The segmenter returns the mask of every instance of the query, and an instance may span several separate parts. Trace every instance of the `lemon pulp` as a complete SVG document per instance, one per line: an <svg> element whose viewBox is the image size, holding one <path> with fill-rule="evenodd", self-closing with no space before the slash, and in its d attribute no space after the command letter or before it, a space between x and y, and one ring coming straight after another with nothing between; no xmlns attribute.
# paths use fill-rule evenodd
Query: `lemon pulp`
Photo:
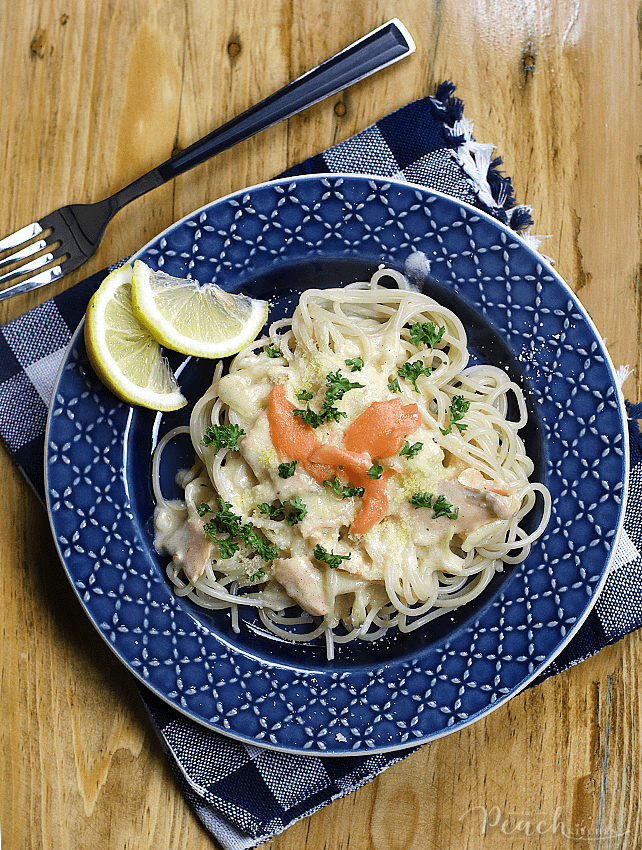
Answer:
<svg viewBox="0 0 642 850"><path fill-rule="evenodd" d="M185 354L212 359L234 355L255 339L267 320L268 306L266 301L250 298L246 295L227 293L214 283L202 284L194 280L176 278L161 271L153 269L138 259L133 265L132 288L132 304L135 318L156 339L169 348Z"/></svg>
<svg viewBox="0 0 642 850"><path fill-rule="evenodd" d="M164 411L176 410L188 403L178 388L176 379L157 341L138 321L133 311L131 296L132 267L128 264L110 273L90 300L86 313L84 331L87 354L90 362L99 379L117 396L128 403Z"/></svg>

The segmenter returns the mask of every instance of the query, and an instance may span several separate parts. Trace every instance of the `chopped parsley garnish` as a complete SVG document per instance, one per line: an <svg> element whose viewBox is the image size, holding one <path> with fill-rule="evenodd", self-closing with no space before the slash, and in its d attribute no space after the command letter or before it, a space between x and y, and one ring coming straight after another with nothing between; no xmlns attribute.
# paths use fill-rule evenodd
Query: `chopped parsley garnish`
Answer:
<svg viewBox="0 0 642 850"><path fill-rule="evenodd" d="M335 475L335 478L331 480L325 480L324 484L328 485L334 491L336 495L343 499L353 497L357 497L361 498L365 493L365 488L361 487L342 486L337 477Z"/></svg>
<svg viewBox="0 0 642 850"><path fill-rule="evenodd" d="M249 580L252 582L259 581L266 578L266 573L262 569L256 570L256 572L249 576Z"/></svg>
<svg viewBox="0 0 642 850"><path fill-rule="evenodd" d="M339 369L334 373L329 373L326 377L326 386L325 399L330 402L342 399L346 392L352 389L363 388L365 385L358 383L350 382L348 378L342 377Z"/></svg>
<svg viewBox="0 0 642 850"><path fill-rule="evenodd" d="M470 402L464 396L458 395L453 397L449 410L449 423L446 429L440 428L441 433L445 435L451 433L454 424L461 433L467 429L467 424L460 422L468 411L470 406Z"/></svg>
<svg viewBox="0 0 642 850"><path fill-rule="evenodd" d="M296 393L297 399L301 401L310 401L313 397L313 393L307 390L302 390Z"/></svg>
<svg viewBox="0 0 642 850"><path fill-rule="evenodd" d="M245 435L245 431L235 424L227 425L209 425L201 441L201 445L214 448L217 452L222 448L228 448L232 450L239 450L238 440Z"/></svg>
<svg viewBox="0 0 642 850"><path fill-rule="evenodd" d="M307 508L299 496L291 499L285 504L278 500L274 506L267 503L261 503L256 506L261 513L269 515L269 519L280 520L284 519L291 526L296 524L307 515ZM288 505L295 509L286 515L285 512Z"/></svg>
<svg viewBox="0 0 642 850"><path fill-rule="evenodd" d="M215 542L219 544L220 550L220 557L223 559L229 559L238 551L239 545L234 539L241 527L241 518L230 511L231 504L219 498L219 505L216 511L210 508L210 512L214 514L214 519L204 524L203 528L204 534ZM222 539L217 536L217 533L228 533L229 537ZM205 503L203 503L200 508L204 507Z"/></svg>
<svg viewBox="0 0 642 850"><path fill-rule="evenodd" d="M214 537L215 532L223 533L226 532L233 537L238 535L241 527L241 517L233 513L231 510L232 505L219 497L218 509L213 511L214 517L212 520L204 525L205 534L218 542L218 538Z"/></svg>
<svg viewBox="0 0 642 850"><path fill-rule="evenodd" d="M301 416L302 420L314 428L316 428L329 422L338 422L349 415L343 411L333 406L332 402L324 401L320 413L316 413L308 407L304 410L297 410L291 411L297 416Z"/></svg>
<svg viewBox="0 0 642 850"><path fill-rule="evenodd" d="M444 516L450 519L456 519L459 512L459 508L452 505L444 495L439 495L433 504L433 518L438 518Z"/></svg>
<svg viewBox="0 0 642 850"><path fill-rule="evenodd" d="M342 377L339 369L334 373L329 373L326 377L326 389L321 411L317 412L313 411L308 404L307 409L294 409L293 414L299 417L307 424L314 428L332 421L338 421L342 418L347 417L346 413L333 406L334 402L342 399L346 392L352 389L363 388L363 384L351 382L346 377Z"/></svg>
<svg viewBox="0 0 642 850"><path fill-rule="evenodd" d="M328 420L329 416L325 411L325 410L320 413L313 411L309 406L305 409L295 409L292 411L294 415L302 419L303 423L310 425L313 429L318 427ZM334 421L338 421L335 418Z"/></svg>
<svg viewBox="0 0 642 850"><path fill-rule="evenodd" d="M202 502L197 508L197 512L200 517L202 517L209 513L213 512L213 510L208 503Z"/></svg>
<svg viewBox="0 0 642 850"><path fill-rule="evenodd" d="M379 479L383 473L383 466L379 465L372 465L366 474L372 479Z"/></svg>
<svg viewBox="0 0 642 850"><path fill-rule="evenodd" d="M219 539L218 541L220 548L220 555L221 559L229 559L238 551L239 545L233 538Z"/></svg>
<svg viewBox="0 0 642 850"><path fill-rule="evenodd" d="M262 513L269 515L269 519L277 519L281 513L283 515L284 507L283 503L277 500L277 504L273 506L268 503L262 503L257 505L258 510Z"/></svg>
<svg viewBox="0 0 642 850"><path fill-rule="evenodd" d="M410 504L414 505L416 508L423 507L432 507L433 494L426 492L418 492L413 494L409 500Z"/></svg>
<svg viewBox="0 0 642 850"><path fill-rule="evenodd" d="M418 322L412 325L410 331L410 339L413 344L417 346L424 344L432 350L436 344L440 342L445 332L445 327L436 325L434 322L429 321L422 323Z"/></svg>
<svg viewBox="0 0 642 850"><path fill-rule="evenodd" d="M400 393L401 391L400 385L397 377L395 377L389 380L388 388L391 392Z"/></svg>
<svg viewBox="0 0 642 850"><path fill-rule="evenodd" d="M248 524L240 527L239 535L244 542L252 548L259 556L268 561L275 559L278 555L278 549L257 533L249 522Z"/></svg>
<svg viewBox="0 0 642 850"><path fill-rule="evenodd" d="M316 559L327 563L333 570L340 566L342 561L349 559L351 555L337 555L331 552L328 552L324 547L318 544L315 547L313 554Z"/></svg>
<svg viewBox="0 0 642 850"><path fill-rule="evenodd" d="M286 516L286 522L292 526L296 524L304 518L307 514L307 509L300 497L296 497L289 500L288 503L294 510Z"/></svg>
<svg viewBox="0 0 642 850"><path fill-rule="evenodd" d="M342 418L347 418L347 413L338 409L325 401L324 402L322 407L321 416L323 417L322 422L328 422L332 421L337 422Z"/></svg>
<svg viewBox="0 0 642 850"><path fill-rule="evenodd" d="M269 358L278 358L283 356L281 350L269 344L264 350Z"/></svg>
<svg viewBox="0 0 642 850"><path fill-rule="evenodd" d="M364 360L360 357L345 360L346 365L351 368L351 372L355 372L359 371L363 368L364 364Z"/></svg>
<svg viewBox="0 0 642 850"><path fill-rule="evenodd" d="M432 518L446 517L453 520L458 518L459 508L453 506L443 494L436 497L432 494L427 492L419 492L412 495L409 502L417 508L421 507L432 508L433 512Z"/></svg>
<svg viewBox="0 0 642 850"><path fill-rule="evenodd" d="M277 548L256 532L251 523L242 524L242 518L231 511L232 505L219 497L218 510L212 511L214 518L204 525L203 529L206 536L220 545L222 558L229 558L240 548L234 538L240 538L265 560L272 560L278 556ZM230 536L225 539L218 538L216 533L226 533Z"/></svg>
<svg viewBox="0 0 642 850"><path fill-rule="evenodd" d="M278 473L280 478L285 479L292 477L294 475L297 464L297 461L291 461L289 462L283 462L279 464L278 469Z"/></svg>
<svg viewBox="0 0 642 850"><path fill-rule="evenodd" d="M419 392L416 381L422 375L428 376L432 373L430 367L425 367L421 361L418 360L413 362L408 361L397 370L399 377L407 379L411 381L416 392Z"/></svg>
<svg viewBox="0 0 642 850"><path fill-rule="evenodd" d="M399 451L399 455L408 457L410 459L414 458L423 447L423 443L419 442L410 445L408 441L406 440L403 448Z"/></svg>

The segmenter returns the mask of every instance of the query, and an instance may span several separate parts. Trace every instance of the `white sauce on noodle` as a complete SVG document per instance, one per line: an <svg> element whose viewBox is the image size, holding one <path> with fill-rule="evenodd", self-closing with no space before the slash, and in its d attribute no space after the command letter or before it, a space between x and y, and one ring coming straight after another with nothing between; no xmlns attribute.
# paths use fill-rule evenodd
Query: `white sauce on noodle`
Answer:
<svg viewBox="0 0 642 850"><path fill-rule="evenodd" d="M308 640L324 634L330 657L335 643L355 639L374 640L394 626L409 632L475 598L504 564L525 559L531 544L543 531L550 515L550 498L545 486L528 482L534 466L518 433L526 422L526 407L521 389L502 371L492 366L468 366L467 337L458 316L412 288L401 274L381 268L370 281L336 289L304 291L291 322L274 322L267 335L237 354L226 376L218 365L212 385L194 407L189 428L197 457L193 470L180 472L185 500L165 502L158 483L160 456L170 434L159 446L154 468L156 548L172 558L166 571L176 591L209 608L256 607L267 629L290 640ZM280 384L297 408L305 407L296 394L309 390L317 410L328 373L337 373L365 386L349 390L335 406L347 416L315 429L320 442L339 446L349 425L373 403L395 398L418 406L422 423L408 440L423 446L414 457L390 457L382 462L395 470L387 481L388 507L385 517L362 535L349 530L362 505L359 496L342 497L310 476L299 463L289 479L279 476L280 456L272 442L267 410L270 391ZM232 557L224 558L218 540L230 536L220 532L207 539L201 529L215 514L198 515L203 502L216 511L220 498L231 505L230 510L278 550L278 557L267 562L242 540ZM207 426L235 424L245 432L236 451L201 446ZM284 503L299 498L308 512L294 525L261 512L258 505ZM433 508L415 506L409 501L415 493L441 494L456 510L457 518L433 517ZM411 325L428 322L445 329L435 348L412 343ZM452 399L461 395L468 401L463 430L448 427ZM539 492L543 505L541 523L527 536L519 524L534 506ZM399 378L397 370L407 362L419 361L431 371L415 381ZM336 555L348 556L335 569L313 555L317 545ZM520 414L517 422L506 420L511 395ZM362 358L363 367L353 373L345 360ZM280 357L268 357L266 346L280 349ZM400 392L393 392L389 381L397 376Z"/></svg>

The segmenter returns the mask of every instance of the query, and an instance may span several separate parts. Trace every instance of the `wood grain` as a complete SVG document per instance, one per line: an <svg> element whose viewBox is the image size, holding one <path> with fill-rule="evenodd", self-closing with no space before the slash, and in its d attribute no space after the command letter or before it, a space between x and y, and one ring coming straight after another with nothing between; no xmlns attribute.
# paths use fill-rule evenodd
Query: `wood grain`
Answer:
<svg viewBox="0 0 642 850"><path fill-rule="evenodd" d="M627 364L635 370L624 386L626 397L640 402L640 150L642 123L639 6L634 0L615 0L606 7L597 0L433 0L351 0L247 0L4 0L0 8L0 173L0 234L8 233L66 202L98 200L392 16L401 18L417 40L417 53L410 59L265 132L128 206L110 226L100 251L81 270L51 287L0 303L2 323L132 251L187 212L225 193L275 176L286 167L349 136L447 78L455 81L478 140L495 143L519 200L532 206L541 247L579 296L608 344L615 365ZM43 509L4 450L0 452L0 591L1 595L0 690L2 707L0 824L3 850L97 850L216 846L185 802L152 731L133 682L87 620L62 574ZM579 665L518 696L484 720L419 750L360 790L296 824L263 846L272 850L428 850L494 850L528 848L637 848L642 844L640 810L640 635L635 633Z"/></svg>

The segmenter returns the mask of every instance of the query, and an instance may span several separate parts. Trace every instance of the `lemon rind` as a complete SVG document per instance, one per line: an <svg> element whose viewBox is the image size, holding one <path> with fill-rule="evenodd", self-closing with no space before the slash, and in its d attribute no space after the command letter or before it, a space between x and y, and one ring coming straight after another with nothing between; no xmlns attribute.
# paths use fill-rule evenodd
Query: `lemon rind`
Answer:
<svg viewBox="0 0 642 850"><path fill-rule="evenodd" d="M90 300L85 316L84 335L86 351L90 362L98 378L113 394L124 402L163 412L170 412L184 407L188 402L178 387L169 393L156 391L137 385L124 375L105 340L105 335L99 329L105 325L105 311L108 302L119 288L131 282L131 266L123 266L110 273Z"/></svg>
<svg viewBox="0 0 642 850"><path fill-rule="evenodd" d="M140 260L135 260L132 281L132 306L136 319L157 340L166 347L183 354L208 359L217 359L232 356L256 339L261 330L265 326L268 316L268 305L266 301L251 299L251 311L248 317L242 321L240 333L219 343L203 342L186 336L176 329L157 307L150 285L150 268Z"/></svg>

